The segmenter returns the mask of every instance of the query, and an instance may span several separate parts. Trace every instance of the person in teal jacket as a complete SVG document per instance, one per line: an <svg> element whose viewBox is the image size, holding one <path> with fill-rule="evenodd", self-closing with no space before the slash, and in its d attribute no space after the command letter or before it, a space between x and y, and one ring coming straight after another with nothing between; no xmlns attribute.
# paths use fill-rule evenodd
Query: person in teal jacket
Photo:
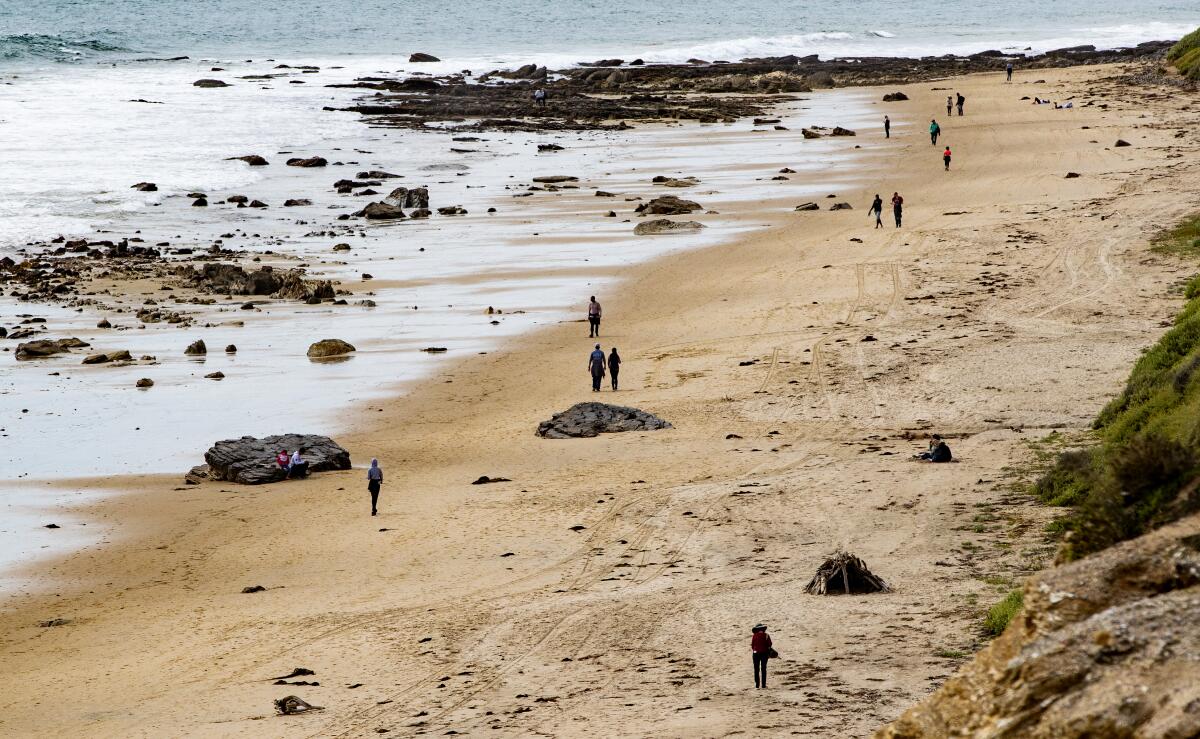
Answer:
<svg viewBox="0 0 1200 739"><path fill-rule="evenodd" d="M932 145L937 146L937 140L940 134L940 126L934 118L929 127Z"/></svg>

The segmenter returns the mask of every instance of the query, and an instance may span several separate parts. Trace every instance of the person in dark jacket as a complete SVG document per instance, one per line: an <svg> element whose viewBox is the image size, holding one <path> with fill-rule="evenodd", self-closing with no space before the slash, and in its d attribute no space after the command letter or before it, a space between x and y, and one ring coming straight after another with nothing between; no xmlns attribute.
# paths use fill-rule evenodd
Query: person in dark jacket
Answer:
<svg viewBox="0 0 1200 739"><path fill-rule="evenodd" d="M383 479L383 474L377 459L372 459L370 467L367 472L368 488L371 498L371 516L377 516L377 503Z"/></svg>
<svg viewBox="0 0 1200 739"><path fill-rule="evenodd" d="M875 228L878 229L883 227L881 217L883 202L880 195L876 194L869 211L869 215L874 215L875 219Z"/></svg>
<svg viewBox="0 0 1200 739"><path fill-rule="evenodd" d="M766 633L767 627L760 623L752 628L751 648L753 661L755 687L765 689L767 685L767 665L773 651L771 637Z"/></svg>
<svg viewBox="0 0 1200 739"><path fill-rule="evenodd" d="M613 347L607 359L607 366L611 381L611 387L614 392L618 390L618 377L622 361L617 351L617 347Z"/></svg>
<svg viewBox="0 0 1200 739"><path fill-rule="evenodd" d="M898 192L894 192L893 198L890 200L893 207L895 225L898 229L902 225L903 209L903 198Z"/></svg>
<svg viewBox="0 0 1200 739"><path fill-rule="evenodd" d="M918 455L919 459L935 463L947 463L952 461L952 454L949 447L940 435L935 434L931 439L927 451Z"/></svg>
<svg viewBox="0 0 1200 739"><path fill-rule="evenodd" d="M891 124L889 116L885 115L884 122L885 138L890 139L890 132Z"/></svg>
<svg viewBox="0 0 1200 739"><path fill-rule="evenodd" d="M957 93L956 103L958 114L961 118L964 114L963 110L965 102L965 97L961 93Z"/></svg>
<svg viewBox="0 0 1200 739"><path fill-rule="evenodd" d="M594 349L589 358L588 369L592 377L592 387L594 392L599 392L601 388L601 383L606 371L606 360L605 355L601 349L599 344L596 344Z"/></svg>

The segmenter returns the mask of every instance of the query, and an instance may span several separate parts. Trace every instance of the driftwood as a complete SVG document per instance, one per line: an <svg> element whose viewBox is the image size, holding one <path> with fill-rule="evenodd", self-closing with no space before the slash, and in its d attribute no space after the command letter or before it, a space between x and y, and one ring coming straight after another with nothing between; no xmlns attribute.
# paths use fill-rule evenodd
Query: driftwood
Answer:
<svg viewBox="0 0 1200 739"><path fill-rule="evenodd" d="M878 592L891 592L890 588L883 579L873 574L861 559L854 555L844 551L838 551L822 563L813 577L805 588L806 592L817 595L858 594Z"/></svg>
<svg viewBox="0 0 1200 739"><path fill-rule="evenodd" d="M315 710L324 710L323 707L313 705L296 696L292 695L274 701L274 705L281 715L293 715Z"/></svg>

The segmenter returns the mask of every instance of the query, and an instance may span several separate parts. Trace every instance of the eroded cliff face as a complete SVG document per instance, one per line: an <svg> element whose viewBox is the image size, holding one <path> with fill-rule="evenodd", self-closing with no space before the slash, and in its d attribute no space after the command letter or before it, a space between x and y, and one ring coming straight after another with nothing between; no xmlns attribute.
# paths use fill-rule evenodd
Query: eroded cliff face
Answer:
<svg viewBox="0 0 1200 739"><path fill-rule="evenodd" d="M1050 569L1030 580L1025 589L1025 608L996 640L928 698L876 733L876 739L906 739L916 737L1019 737L1090 738L1147 737L1182 738L1200 736L1200 515L1194 515L1154 532L1079 561Z"/></svg>

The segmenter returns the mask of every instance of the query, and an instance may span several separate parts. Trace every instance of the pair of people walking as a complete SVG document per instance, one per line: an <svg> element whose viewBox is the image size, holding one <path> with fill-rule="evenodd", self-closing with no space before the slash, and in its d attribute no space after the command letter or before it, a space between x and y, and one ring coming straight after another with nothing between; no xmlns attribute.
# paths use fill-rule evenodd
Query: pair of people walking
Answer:
<svg viewBox="0 0 1200 739"><path fill-rule="evenodd" d="M875 217L875 229L883 228L882 219L882 215L883 201L880 195L876 194L869 211L869 215ZM894 192L891 202L893 208L895 225L898 229L902 225L903 207L903 197L898 192Z"/></svg>
<svg viewBox="0 0 1200 739"><path fill-rule="evenodd" d="M592 378L592 391L600 392L602 381L607 373L611 379L611 387L613 391L618 391L620 366L622 362L616 347L612 348L610 354L606 357L600 345L596 344L588 359L588 370Z"/></svg>

